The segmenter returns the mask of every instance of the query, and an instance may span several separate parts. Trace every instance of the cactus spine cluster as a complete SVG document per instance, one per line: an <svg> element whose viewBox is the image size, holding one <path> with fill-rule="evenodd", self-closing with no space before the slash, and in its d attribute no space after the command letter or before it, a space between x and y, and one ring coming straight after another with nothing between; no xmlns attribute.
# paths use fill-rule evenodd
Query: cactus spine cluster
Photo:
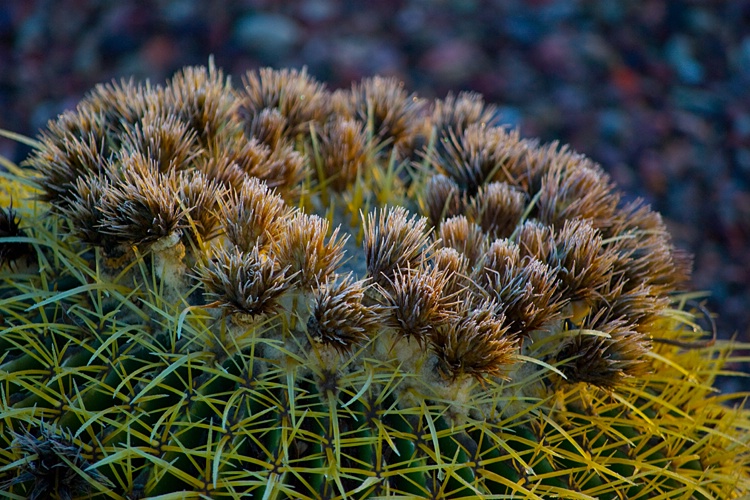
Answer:
<svg viewBox="0 0 750 500"><path fill-rule="evenodd" d="M731 352L729 344L708 342L690 295L681 292L689 275L689 260L674 249L661 218L640 201L626 202L600 166L558 144L541 145L497 124L497 109L467 92L432 102L408 93L396 79L369 78L345 90L330 91L302 71L264 69L247 73L237 88L213 64L185 69L163 86L125 81L97 87L74 109L49 122L23 166L4 163L0 233L0 487L8 498L574 498L578 499L737 498L750 492L748 418L739 395L719 393L713 386Z"/></svg>

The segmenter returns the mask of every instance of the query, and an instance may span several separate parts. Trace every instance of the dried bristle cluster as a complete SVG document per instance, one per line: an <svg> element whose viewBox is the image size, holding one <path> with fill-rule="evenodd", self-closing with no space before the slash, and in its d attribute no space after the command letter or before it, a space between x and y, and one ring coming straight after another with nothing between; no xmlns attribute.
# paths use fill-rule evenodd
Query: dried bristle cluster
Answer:
<svg viewBox="0 0 750 500"><path fill-rule="evenodd" d="M422 348L448 378L500 376L514 360L510 352L528 353L540 338L557 334L559 348L544 356L571 380L610 387L647 370L648 325L664 311L671 293L687 278L685 260L675 253L660 217L640 203L623 204L607 175L592 161L555 144L542 146L496 124L497 112L476 94L464 93L430 104L406 92L399 81L376 77L332 93L302 71L264 69L244 75L242 88L235 90L214 66L186 69L164 86L136 85L130 82L100 86L76 108L51 122L42 137L43 146L27 162L38 171L43 200L70 222L69 230L84 242L103 248L105 256L120 257L136 248L157 253L178 247L176 270L200 279L208 302L247 318L277 313L282 304L294 303L308 326L310 338L344 354L388 331ZM367 275L352 283L340 277L347 242L327 219L304 212L315 208L318 192L340 193L372 181L372 161L392 162L394 152L399 161L414 161L424 219L400 207L382 207L364 216L364 257ZM11 211L7 212L8 235L17 230Z"/></svg>
<svg viewBox="0 0 750 500"><path fill-rule="evenodd" d="M25 231L20 226L20 221L15 210L14 211L12 203L6 208L0 208L0 238L21 238L26 237ZM7 241L0 244L0 266L7 263L11 263L25 256L30 256L31 249L29 244L19 241Z"/></svg>
<svg viewBox="0 0 750 500"><path fill-rule="evenodd" d="M425 213L440 237L439 244L459 250L471 263L470 277L479 294L497 299L497 310L511 326L509 334L527 337L565 331L556 359L568 379L608 387L615 386L627 377L643 374L648 365L644 354L650 349L649 325L665 311L671 293L685 283L689 274L689 260L674 249L661 218L640 201L623 204L606 172L585 157L555 144L543 146L500 128L461 119L462 128L443 127L434 148L422 154L437 172L428 182L422 199ZM586 335L589 331L604 332L602 336Z"/></svg>
<svg viewBox="0 0 750 500"><path fill-rule="evenodd" d="M290 496L301 491L324 498L389 494L448 497L458 490L470 496L564 496L569 491L587 492L582 498L644 497L727 472L703 472L724 458L704 457L696 442L712 439L706 450L724 449L729 431L706 431L711 424L692 407L689 394L711 388L658 350L656 337L689 337L670 304L689 274L689 260L674 249L662 219L641 201L624 202L607 174L589 159L557 144L541 145L499 125L497 110L476 94L462 92L431 103L407 92L397 79L370 77L346 90L330 91L303 71L263 69L246 73L238 89L213 65L184 69L163 86L125 82L99 86L76 107L49 123L28 162L45 214L27 228L11 205L0 213L0 265L16 271L39 253L39 272L1 280L0 320L15 325L2 334L11 361L0 363L14 377L0 386L3 401L41 411L32 427L56 419L77 432L49 438L58 448L18 434L12 446L36 456L14 484L65 460L82 470L95 461L133 497L193 489L208 497L223 487L225 495ZM16 357L23 333L39 326L40 336ZM93 436L82 459L64 443L81 440ZM664 440L664 460L647 456L656 438ZM690 421L688 428L659 430L662 422ZM89 487L105 488L96 476L80 472ZM695 475L684 471L686 460L702 461ZM62 477L72 495L81 483ZM61 366L33 368L48 358Z"/></svg>

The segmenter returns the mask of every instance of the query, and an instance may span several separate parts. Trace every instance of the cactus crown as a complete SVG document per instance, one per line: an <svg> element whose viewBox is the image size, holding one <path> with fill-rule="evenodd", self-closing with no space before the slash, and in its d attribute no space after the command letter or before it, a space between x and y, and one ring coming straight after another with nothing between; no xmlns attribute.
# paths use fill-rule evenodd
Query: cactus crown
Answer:
<svg viewBox="0 0 750 500"><path fill-rule="evenodd" d="M184 70L164 85L120 83L99 86L76 107L51 121L22 169L10 164L4 178L15 203L0 212L0 340L1 484L13 497L106 498L180 497L353 498L388 496L443 498L731 498L748 492L748 414L723 404L737 396L715 394L712 385L730 351L723 343L694 344L704 334L681 289L689 277L689 261L674 248L661 218L641 201L625 202L605 172L589 159L557 144L541 145L497 124L497 110L469 92L431 103L409 94L397 80L376 77L332 93L303 71L265 69L247 74L238 89L213 64Z"/></svg>

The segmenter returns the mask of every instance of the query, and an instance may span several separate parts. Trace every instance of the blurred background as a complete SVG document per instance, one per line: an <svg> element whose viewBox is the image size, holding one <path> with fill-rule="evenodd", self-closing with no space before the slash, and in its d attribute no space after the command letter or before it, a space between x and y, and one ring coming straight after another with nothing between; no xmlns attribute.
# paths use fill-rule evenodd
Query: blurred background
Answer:
<svg viewBox="0 0 750 500"><path fill-rule="evenodd" d="M306 1L246 0L179 1L3 0L0 4L0 128L32 136L60 111L73 107L94 84L132 76L160 83L184 65L207 64L210 55L238 86L245 71L263 66L308 68L309 73L332 88L349 87L353 81L376 74L397 76L422 97L443 97L447 91L475 90L500 107L502 121L521 130L522 135L564 142L602 164L629 197L643 197L665 217L677 245L695 255L693 289L709 291L708 307L716 313L720 337L750 341L750 10L750 0L493 0L310 0ZM29 151L13 141L0 139L0 154L19 162Z"/></svg>

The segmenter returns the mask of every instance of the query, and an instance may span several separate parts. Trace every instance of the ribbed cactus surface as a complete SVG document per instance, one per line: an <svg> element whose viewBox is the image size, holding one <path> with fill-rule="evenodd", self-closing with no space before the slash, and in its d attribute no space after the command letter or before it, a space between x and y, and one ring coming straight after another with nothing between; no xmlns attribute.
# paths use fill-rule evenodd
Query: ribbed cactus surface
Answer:
<svg viewBox="0 0 750 500"><path fill-rule="evenodd" d="M690 260L675 250L661 218L640 200L627 200L597 164L557 144L542 145L502 126L495 107L467 92L431 102L408 93L397 80L375 77L333 92L301 71L264 69L247 73L237 86L211 65L185 69L164 85L123 81L97 87L75 108L50 121L23 165L3 162L0 221L0 487L7 498L434 498L737 499L750 492L749 420L741 394L721 394L713 383L732 354L731 345L713 340L709 317L686 290Z"/></svg>

